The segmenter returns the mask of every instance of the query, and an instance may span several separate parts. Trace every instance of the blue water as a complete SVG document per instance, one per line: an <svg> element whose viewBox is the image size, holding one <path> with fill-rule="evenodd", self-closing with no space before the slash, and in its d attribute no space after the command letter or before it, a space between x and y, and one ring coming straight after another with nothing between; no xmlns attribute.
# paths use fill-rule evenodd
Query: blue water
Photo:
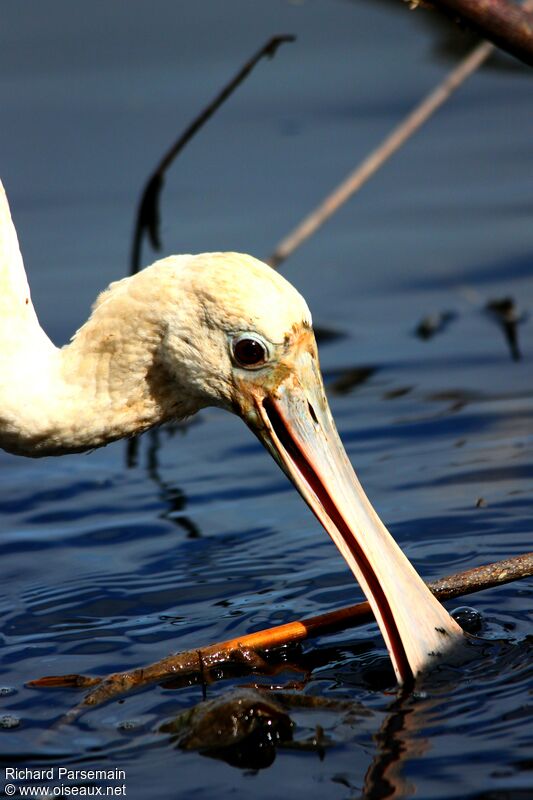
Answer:
<svg viewBox="0 0 533 800"><path fill-rule="evenodd" d="M303 649L309 675L289 671L262 682L303 683L304 694L354 701L353 714L320 708L292 710L296 741L306 741L320 724L327 741L322 749L279 749L271 767L251 771L178 749L156 728L180 710L201 701L203 689L155 687L92 711L70 728L50 729L82 696L74 690L37 691L24 683L45 674L78 673L100 675L149 663L173 651L194 647L355 602L361 593L336 550L288 482L239 420L209 409L189 425L141 439L138 465L128 470L123 442L86 455L33 461L0 454L0 606L2 642L0 713L20 723L0 731L0 750L5 766L124 768L129 798L294 797L526 798L530 789L531 580L493 589L464 600L480 612L489 644L483 656L404 697L395 693L383 643L374 625L309 642ZM262 257L425 94L456 60L442 52L446 31L398 3L344 2L137 2L87 5L31 1L4 7L0 32L0 171L8 191L39 316L54 340L61 345L83 321L99 289L126 273L134 211L141 186L166 146L248 57L273 33L294 33L299 37L258 70L190 145L168 175L162 201L164 253L236 248ZM475 75L415 138L284 267L284 273L307 297L316 323L345 335L322 346L321 359L335 418L353 463L374 504L416 567L428 579L530 550L533 477L533 327L526 315L533 304L531 75L504 58ZM513 362L500 327L482 310L487 301L509 295L518 303L521 361ZM456 315L439 335L423 342L413 332L426 315L449 311ZM345 393L334 391L346 368L372 367L368 380ZM249 678L208 685L210 698Z"/></svg>

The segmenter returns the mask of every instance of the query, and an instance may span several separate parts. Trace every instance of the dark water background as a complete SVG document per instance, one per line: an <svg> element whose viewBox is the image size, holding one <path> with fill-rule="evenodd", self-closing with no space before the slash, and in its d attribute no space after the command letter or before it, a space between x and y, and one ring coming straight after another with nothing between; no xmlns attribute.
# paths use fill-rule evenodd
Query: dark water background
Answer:
<svg viewBox="0 0 533 800"><path fill-rule="evenodd" d="M303 692L360 703L354 714L319 709L294 711L295 739L306 740L321 724L329 743L321 750L280 750L269 769L247 770L177 749L155 729L160 722L202 699L199 686L177 691L158 687L93 711L75 726L43 740L43 732L80 698L74 691L30 691L24 682L43 674L78 672L101 675L153 661L171 651L194 647L353 602L361 595L337 551L278 469L237 418L207 410L187 430L161 435L156 453L145 436L136 469L126 469L123 443L83 456L33 461L0 454L0 601L2 656L0 713L20 718L20 726L0 731L0 752L6 765L125 768L129 798L320 797L525 798L531 785L530 654L528 643L531 581L483 592L467 601L482 613L488 639L503 639L478 660L399 700L392 689L384 647L374 625L306 645L314 670ZM399 2L160 2L31 2L2 5L0 32L0 171L10 197L37 309L45 328L59 345L83 321L98 290L126 272L133 216L140 188L162 151L249 55L274 33L295 32L299 40L262 65L187 150L170 173L163 197L164 253L235 249L266 257L280 237L391 128L457 59L430 12L409 13ZM488 300L512 295L525 316L533 303L533 114L531 74L506 58L480 71L353 201L287 263L283 272L306 295L317 323L346 334L320 350L333 411L351 458L378 511L426 579L530 550L533 435L532 324L526 317L519 330L523 361L513 363L500 328L481 310ZM412 334L421 317L434 312L454 312L446 329L427 342ZM346 368L372 367L367 380L349 392L334 392ZM228 683L207 687L210 698L227 689ZM279 683L302 677L288 672Z"/></svg>

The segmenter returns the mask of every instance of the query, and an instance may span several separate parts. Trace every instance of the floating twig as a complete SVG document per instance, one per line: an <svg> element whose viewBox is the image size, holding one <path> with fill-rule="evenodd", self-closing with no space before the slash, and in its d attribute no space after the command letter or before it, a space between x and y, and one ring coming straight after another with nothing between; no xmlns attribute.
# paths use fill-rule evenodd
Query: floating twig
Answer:
<svg viewBox="0 0 533 800"><path fill-rule="evenodd" d="M172 680L204 680L211 670L230 664L247 665L251 670L264 668L264 661L257 652L278 648L314 637L365 624L374 618L368 602L358 604L299 621L292 622L193 650L171 655L153 664L127 672L114 673L103 679L80 675L50 676L31 681L28 685L35 688L66 687L91 688L82 702L66 715L63 722L72 722L90 708L100 705L120 695L137 690L151 684ZM428 586L441 602L533 575L533 552L475 568L430 582Z"/></svg>
<svg viewBox="0 0 533 800"><path fill-rule="evenodd" d="M437 334L443 332L448 325L457 318L457 314L452 311L443 311L424 316L417 325L414 332L417 337L425 341L432 338Z"/></svg>
<svg viewBox="0 0 533 800"><path fill-rule="evenodd" d="M141 247L144 235L147 235L154 249L161 250L159 203L165 173L179 153L247 77L259 61L265 57L272 58L281 44L295 41L294 35L279 35L271 38L252 58L248 60L235 76L219 93L213 100L188 126L164 155L146 183L138 208L135 224L129 274L135 274L140 268Z"/></svg>

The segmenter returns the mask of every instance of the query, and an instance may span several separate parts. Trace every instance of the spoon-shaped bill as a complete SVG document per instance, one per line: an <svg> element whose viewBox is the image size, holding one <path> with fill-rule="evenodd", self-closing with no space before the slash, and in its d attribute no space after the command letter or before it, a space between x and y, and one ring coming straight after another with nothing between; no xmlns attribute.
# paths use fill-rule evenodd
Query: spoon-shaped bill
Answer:
<svg viewBox="0 0 533 800"><path fill-rule="evenodd" d="M297 370L255 405L261 422L254 431L290 478L342 553L369 600L387 645L398 680L403 683L435 663L444 652L463 636L461 629L434 597L380 520L357 479L340 439L327 403L319 370L311 355L301 353Z"/></svg>

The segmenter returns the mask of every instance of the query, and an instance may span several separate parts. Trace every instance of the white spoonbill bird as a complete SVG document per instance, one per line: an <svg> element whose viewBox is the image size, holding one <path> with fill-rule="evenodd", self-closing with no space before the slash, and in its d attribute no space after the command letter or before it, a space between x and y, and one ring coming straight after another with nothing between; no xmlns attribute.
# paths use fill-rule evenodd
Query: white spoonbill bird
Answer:
<svg viewBox="0 0 533 800"><path fill-rule="evenodd" d="M33 457L80 452L138 433L160 423L189 416L205 406L219 406L240 416L278 462L339 548L369 600L384 637L398 680L403 683L434 663L464 636L460 628L435 598L390 535L367 498L353 470L338 435L326 400L309 309L300 294L282 276L251 256L233 253L170 256L153 264L136 275L113 283L98 297L89 318L67 345L58 350L40 327L31 299L17 238L3 189L0 183L0 447L12 453Z"/></svg>

